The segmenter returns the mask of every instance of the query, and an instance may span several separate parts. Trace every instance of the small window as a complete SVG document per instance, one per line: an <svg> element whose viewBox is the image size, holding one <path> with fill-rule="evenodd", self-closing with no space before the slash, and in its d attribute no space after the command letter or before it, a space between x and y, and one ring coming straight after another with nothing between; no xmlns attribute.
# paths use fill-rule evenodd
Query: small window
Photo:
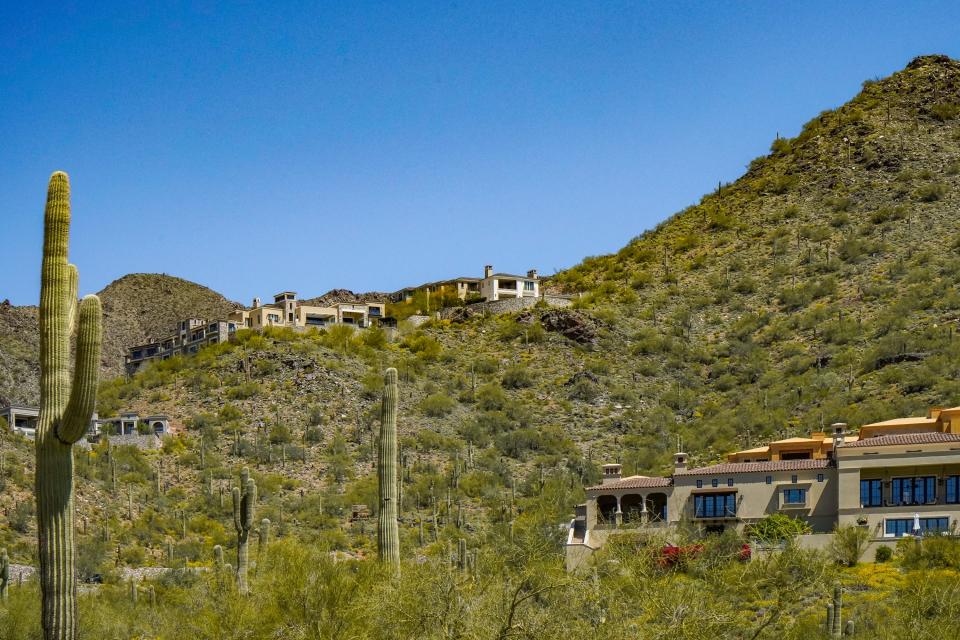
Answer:
<svg viewBox="0 0 960 640"><path fill-rule="evenodd" d="M703 483L702 479L698 479L697 481L696 479L696 486L697 488L701 488L703 487Z"/></svg>
<svg viewBox="0 0 960 640"><path fill-rule="evenodd" d="M768 475L765 479L766 484L770 485L771 483L772 485L772 476Z"/></svg>
<svg viewBox="0 0 960 640"><path fill-rule="evenodd" d="M792 475L791 478L791 483L792 483L796 484L798 481L798 476L796 475Z"/></svg>
<svg viewBox="0 0 960 640"><path fill-rule="evenodd" d="M732 478L728 478L727 481L727 486L730 487L734 486L734 479Z"/></svg>
<svg viewBox="0 0 960 640"><path fill-rule="evenodd" d="M817 474L817 482L821 482L820 483L824 482L824 474L820 473L821 474Z"/></svg>
<svg viewBox="0 0 960 640"><path fill-rule="evenodd" d="M719 482L718 479L714 478L711 482L712 487L717 487L719 486Z"/></svg>

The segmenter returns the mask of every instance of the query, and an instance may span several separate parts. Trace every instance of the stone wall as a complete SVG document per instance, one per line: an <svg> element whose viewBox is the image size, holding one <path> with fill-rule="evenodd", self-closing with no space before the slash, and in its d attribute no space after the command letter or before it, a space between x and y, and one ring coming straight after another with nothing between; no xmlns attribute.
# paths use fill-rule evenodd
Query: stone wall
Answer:
<svg viewBox="0 0 960 640"><path fill-rule="evenodd" d="M109 440L112 445L117 446L133 446L142 450L151 450L160 448L161 444L161 438L152 434L127 434L125 435L100 435L101 439ZM82 447L89 448L91 444L86 440L81 440L78 444Z"/></svg>
<svg viewBox="0 0 960 640"><path fill-rule="evenodd" d="M455 314L461 314L463 309L467 309L471 314L496 315L516 312L535 307L537 303L543 301L548 307L571 307L574 299L566 297L553 295L547 295L540 297L508 298L495 301L474 303L463 307L450 307L439 311L441 319L449 319Z"/></svg>

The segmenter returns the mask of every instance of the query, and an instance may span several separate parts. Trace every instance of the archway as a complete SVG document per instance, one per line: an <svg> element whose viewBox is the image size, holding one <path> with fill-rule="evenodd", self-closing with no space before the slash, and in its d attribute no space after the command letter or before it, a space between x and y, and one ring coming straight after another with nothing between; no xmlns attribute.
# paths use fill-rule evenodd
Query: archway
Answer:
<svg viewBox="0 0 960 640"><path fill-rule="evenodd" d="M615 497L610 495L602 495L597 497L596 504L597 502L598 518L599 522L604 523L613 523L615 520L615 516L617 505L617 501Z"/></svg>
<svg viewBox="0 0 960 640"><path fill-rule="evenodd" d="M157 421L153 423L153 430L156 435L161 435L165 431L163 422Z"/></svg>
<svg viewBox="0 0 960 640"><path fill-rule="evenodd" d="M650 513L650 517L651 521L667 521L667 496L663 493L658 492L647 495L647 508Z"/></svg>
<svg viewBox="0 0 960 640"><path fill-rule="evenodd" d="M628 494L621 497L621 509L624 522L640 522L642 518L643 504L643 496L636 494Z"/></svg>

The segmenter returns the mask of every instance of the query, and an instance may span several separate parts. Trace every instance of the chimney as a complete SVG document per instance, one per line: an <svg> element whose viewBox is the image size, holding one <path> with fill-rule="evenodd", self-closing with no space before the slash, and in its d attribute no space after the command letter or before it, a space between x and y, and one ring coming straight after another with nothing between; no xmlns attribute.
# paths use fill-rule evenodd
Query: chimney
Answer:
<svg viewBox="0 0 960 640"><path fill-rule="evenodd" d="M680 471L687 469L687 454L683 452L678 452L673 455L674 465L674 471Z"/></svg>
<svg viewBox="0 0 960 640"><path fill-rule="evenodd" d="M533 279L538 279L538 273L536 269L532 269L527 271L527 277Z"/></svg>
<svg viewBox="0 0 960 640"><path fill-rule="evenodd" d="M261 300L259 297L255 297L254 299L253 297L253 308L259 308L261 305Z"/></svg>
<svg viewBox="0 0 960 640"><path fill-rule="evenodd" d="M493 273L493 266L491 265L485 265L484 268L484 278L489 278Z"/></svg>
<svg viewBox="0 0 960 640"><path fill-rule="evenodd" d="M622 465L620 464L605 464L602 468L603 473L602 484L607 484L619 481L621 479Z"/></svg>
<svg viewBox="0 0 960 640"><path fill-rule="evenodd" d="M847 427L847 423L838 422L831 425L831 427L833 438L833 447L835 452L838 445L843 444L845 434Z"/></svg>

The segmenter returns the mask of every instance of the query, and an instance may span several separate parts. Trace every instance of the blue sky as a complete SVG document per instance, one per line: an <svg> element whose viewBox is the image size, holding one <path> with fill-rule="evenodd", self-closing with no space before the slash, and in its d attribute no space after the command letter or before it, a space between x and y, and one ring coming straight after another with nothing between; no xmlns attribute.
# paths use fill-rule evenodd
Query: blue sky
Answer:
<svg viewBox="0 0 960 640"><path fill-rule="evenodd" d="M0 14L0 298L31 305L38 299L42 210L47 176L58 168L71 174L74 210L71 259L80 267L82 292L93 292L128 272L162 272L197 281L241 301L291 288L308 297L335 288L390 290L448 276L475 275L489 262L499 270L554 272L590 255L611 252L716 186L739 176L752 158L766 152L777 133L794 136L806 120L853 97L864 79L890 74L921 53L960 55L960 7L957 3L501 2L479 2L170 3L3 3Z"/></svg>

